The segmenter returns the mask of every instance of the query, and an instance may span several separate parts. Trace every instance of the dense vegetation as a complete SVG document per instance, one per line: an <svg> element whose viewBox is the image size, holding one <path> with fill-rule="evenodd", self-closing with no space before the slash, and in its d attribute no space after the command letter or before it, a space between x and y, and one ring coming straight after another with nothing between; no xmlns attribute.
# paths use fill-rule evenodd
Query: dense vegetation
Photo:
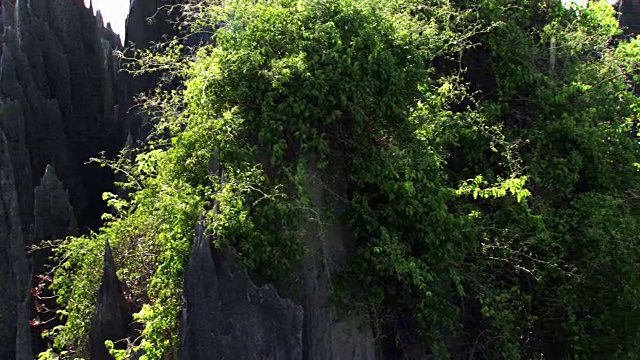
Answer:
<svg viewBox="0 0 640 360"><path fill-rule="evenodd" d="M155 92L144 104L155 117L154 134L136 149L125 149L120 158L102 163L127 176L122 196L104 195L114 210L98 233L61 242L54 282L65 324L52 332L57 349L75 349L68 356L81 356L99 282L104 239L111 240L122 277L136 302L144 304L136 317L145 327L138 345L150 360L175 351L183 274L198 217L203 217L218 246L234 246L249 271L284 288L295 281L295 267L305 250L300 239L308 222L339 218L347 224L356 245L356 254L335 284L336 300L344 310L364 313L385 342L420 342L435 358L538 359L634 358L640 351L640 307L638 227L638 144L634 132L639 100L633 93L640 42L621 40L613 9L603 1L565 8L559 1L473 0L234 0L221 7L214 1L196 2L181 9L191 32L213 31L212 40L196 49L187 49L175 40L158 53L140 53L140 71L161 70L183 86ZM324 208L314 208L307 184L311 173L343 175L348 183L348 198L338 197ZM333 162L335 153L346 159L342 170Z"/></svg>

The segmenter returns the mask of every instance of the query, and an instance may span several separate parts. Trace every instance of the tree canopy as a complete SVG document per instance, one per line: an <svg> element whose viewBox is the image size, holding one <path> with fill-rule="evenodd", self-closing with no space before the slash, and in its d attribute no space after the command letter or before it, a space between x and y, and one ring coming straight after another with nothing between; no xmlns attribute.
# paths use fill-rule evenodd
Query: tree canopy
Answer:
<svg viewBox="0 0 640 360"><path fill-rule="evenodd" d="M145 327L134 346L143 349L145 359L157 359L176 350L182 280L197 219L202 215L218 246L237 248L242 264L254 274L283 288L296 281L294 270L305 250L301 237L308 222L340 221L347 225L355 247L354 256L335 282L335 301L345 310L363 314L387 344L420 343L436 358L532 359L589 358L632 359L640 352L640 307L638 227L638 141L635 133L639 101L633 90L638 77L639 41L621 38L613 8L604 1L566 7L560 1L480 0L231 0L220 6L217 1L199 1L182 6L183 24L190 34L212 33L210 39L194 48L175 39L158 52L141 51L137 71L163 71L169 82L147 97L144 104L155 120L151 137L104 164L125 175L125 195L104 194L112 209L99 233L64 240L57 249L59 262L53 284L65 323L52 332L57 350L72 349L68 356L81 356L99 284L104 239L110 239L122 278L136 301L144 304L136 317ZM307 179L315 173L343 176L349 193L320 208L313 207ZM339 170L334 154L345 160ZM131 350L113 353L124 358Z"/></svg>

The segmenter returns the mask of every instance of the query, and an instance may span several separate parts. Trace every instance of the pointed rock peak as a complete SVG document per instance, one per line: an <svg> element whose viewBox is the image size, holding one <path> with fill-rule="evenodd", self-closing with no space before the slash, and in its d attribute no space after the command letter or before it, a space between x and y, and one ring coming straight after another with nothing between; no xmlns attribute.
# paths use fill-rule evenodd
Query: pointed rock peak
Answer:
<svg viewBox="0 0 640 360"><path fill-rule="evenodd" d="M97 10L95 13L96 22L99 29L105 28L104 27L104 22L102 14L100 10Z"/></svg>
<svg viewBox="0 0 640 360"><path fill-rule="evenodd" d="M75 234L77 227L74 211L69 201L69 196L62 181L58 178L52 165L47 165L39 185L34 188L34 216L35 234L38 239L63 238L67 236Z"/></svg>
<svg viewBox="0 0 640 360"><path fill-rule="evenodd" d="M204 224L205 223L203 215L201 214L195 228L195 237L193 247L194 251L199 249L210 250L210 245L209 240L205 233L206 228Z"/></svg>
<svg viewBox="0 0 640 360"><path fill-rule="evenodd" d="M63 189L63 185L57 176L54 167L49 164L46 167L45 172L40 182L40 187L50 190L54 188L59 188Z"/></svg>
<svg viewBox="0 0 640 360"><path fill-rule="evenodd" d="M47 164L43 178L44 179L50 179L52 178L58 180L56 175L55 170L50 164Z"/></svg>
<svg viewBox="0 0 640 360"><path fill-rule="evenodd" d="M33 222L30 228L28 240L28 244L37 244L41 241L55 239L63 239L71 235L76 235L77 224L73 209L69 202L69 197L62 182L58 178L53 165L49 164L43 169L38 169L38 176L44 170L38 185L33 190ZM50 258L53 254L50 249L42 248L34 251L30 258L34 275L46 273ZM38 303L46 308L50 308L55 305L55 300L48 298L41 298ZM40 314L42 320L46 323L54 318L53 314L45 312Z"/></svg>
<svg viewBox="0 0 640 360"><path fill-rule="evenodd" d="M110 355L104 344L106 340L117 340L129 337L129 326L132 322L132 309L124 294L122 285L117 277L115 264L111 248L108 239L105 242L104 265L104 271L100 287L98 293L95 311L90 327L90 342L89 346L90 354L90 358L96 360L109 360L114 359Z"/></svg>
<svg viewBox="0 0 640 360"><path fill-rule="evenodd" d="M128 134L125 143L125 147L129 149L133 149L135 144L133 137L131 133L132 132L128 132Z"/></svg>
<svg viewBox="0 0 640 360"><path fill-rule="evenodd" d="M12 53L6 42L2 44L2 54L0 57L0 77L5 83L10 84L16 84L15 76L15 66L13 58Z"/></svg>
<svg viewBox="0 0 640 360"><path fill-rule="evenodd" d="M118 292L121 292L120 286L120 282L117 276L117 271L112 251L108 239L105 242L105 247L103 269L102 285L107 292L111 292L118 288Z"/></svg>
<svg viewBox="0 0 640 360"><path fill-rule="evenodd" d="M106 239L105 242L104 268L104 276L106 277L109 275L113 275L114 280L116 277L116 272L115 265L111 248L108 239Z"/></svg>
<svg viewBox="0 0 640 360"><path fill-rule="evenodd" d="M4 27L14 25L15 6L11 0L0 0L0 7L2 10L2 20Z"/></svg>
<svg viewBox="0 0 640 360"><path fill-rule="evenodd" d="M210 251L210 238L204 235L204 227L202 216L196 225L194 246L185 275L184 292L185 306L182 321L182 358L192 360L221 359L302 359L303 308L290 300L282 298L272 286L257 287L238 263L239 258L232 249Z"/></svg>

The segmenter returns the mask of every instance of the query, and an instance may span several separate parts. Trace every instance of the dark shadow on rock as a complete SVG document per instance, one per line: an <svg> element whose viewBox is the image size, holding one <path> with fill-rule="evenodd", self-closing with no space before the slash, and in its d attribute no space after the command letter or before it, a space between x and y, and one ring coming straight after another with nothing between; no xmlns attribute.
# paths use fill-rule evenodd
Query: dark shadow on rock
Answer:
<svg viewBox="0 0 640 360"><path fill-rule="evenodd" d="M272 286L257 287L251 280L245 271L239 267L237 256L230 250L211 250L211 239L204 234L204 227L200 222L196 228L196 236L185 277L185 287L184 292L186 304L183 314L182 325L182 341L181 358L185 360L252 359L259 360L294 360L302 359L302 308L291 301L280 297Z"/></svg>
<svg viewBox="0 0 640 360"><path fill-rule="evenodd" d="M90 359L95 360L112 360L104 344L107 339L116 342L116 348L126 348L126 342L120 341L129 337L131 330L133 310L131 304L127 300L123 290L123 286L119 280L116 273L116 269L111 249L107 240L105 244L104 267L102 281L98 292L97 301L95 312L91 322L90 331Z"/></svg>
<svg viewBox="0 0 640 360"><path fill-rule="evenodd" d="M7 144L7 139L0 129L0 282L3 286L0 292L0 359L12 359L27 360L31 358L30 339L28 329L28 315L26 305L28 294L28 278L29 270L18 209L19 205L12 167Z"/></svg>

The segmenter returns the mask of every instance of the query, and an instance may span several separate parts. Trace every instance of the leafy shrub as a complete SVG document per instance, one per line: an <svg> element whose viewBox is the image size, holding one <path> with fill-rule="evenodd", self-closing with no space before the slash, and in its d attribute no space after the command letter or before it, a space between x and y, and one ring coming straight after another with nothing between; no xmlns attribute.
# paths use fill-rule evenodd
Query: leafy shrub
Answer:
<svg viewBox="0 0 640 360"><path fill-rule="evenodd" d="M612 43L618 31L613 11L604 1L566 8L556 1L536 2L513 0L454 1L280 0L260 1L234 0L221 7L213 1L190 3L182 11L192 32L214 29L215 43L188 50L174 40L160 53L142 52L140 58L141 71L161 68L183 84L178 90L159 90L145 102L156 118L154 138L105 165L126 175L127 196L104 195L114 210L99 233L62 242L54 282L65 325L54 330L56 347L83 350L98 285L103 239L111 240L121 273L134 300L143 304L136 318L145 326L138 346L150 360L177 350L177 315L181 305L181 285L196 221L202 214L218 246L235 246L248 270L283 287L295 280L293 269L305 251L300 239L309 218L336 216L330 209L314 209L306 187L310 167L331 173L330 153L342 152L347 160L348 206L346 218L357 252L336 283L336 300L346 309L366 313L388 348L420 344L437 358L631 358L640 350L637 235L638 144L633 133L639 103L631 88L638 56L638 41ZM484 51L485 94L473 92L482 85L465 71L465 63Z"/></svg>

